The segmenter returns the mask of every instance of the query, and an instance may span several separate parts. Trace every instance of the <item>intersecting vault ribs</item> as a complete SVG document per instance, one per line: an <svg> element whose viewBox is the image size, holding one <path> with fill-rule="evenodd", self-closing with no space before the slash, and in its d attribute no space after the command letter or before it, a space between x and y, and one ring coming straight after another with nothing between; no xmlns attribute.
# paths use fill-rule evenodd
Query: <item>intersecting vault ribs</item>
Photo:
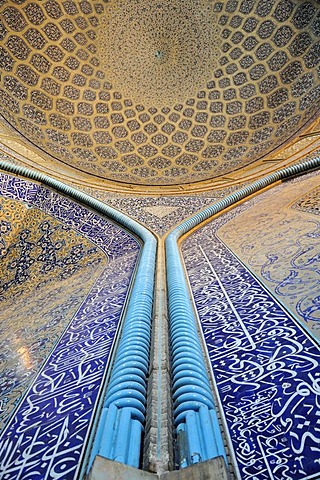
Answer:
<svg viewBox="0 0 320 480"><path fill-rule="evenodd" d="M106 14L103 19L99 37L100 55L104 67L114 88L137 103L148 107L153 106L160 108L185 101L189 96L193 97L200 88L205 88L207 82L211 79L219 54L220 41L216 15L213 11L213 4L200 0L191 1L177 0L167 0L157 3L152 0L137 0L133 2L125 2L118 0L106 7Z"/></svg>

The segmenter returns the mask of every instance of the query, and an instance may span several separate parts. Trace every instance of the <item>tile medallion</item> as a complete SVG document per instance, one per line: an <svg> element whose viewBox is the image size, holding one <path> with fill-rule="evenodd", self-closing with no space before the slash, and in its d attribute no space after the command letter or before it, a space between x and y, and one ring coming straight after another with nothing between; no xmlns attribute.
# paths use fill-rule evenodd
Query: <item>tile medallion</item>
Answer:
<svg viewBox="0 0 320 480"><path fill-rule="evenodd" d="M294 319L261 282L242 257L242 252L236 254L229 244L229 237L237 237L240 248L246 244L245 253L255 249L260 252L262 248L280 246L287 263L312 266L307 278L316 279L314 254L319 241L315 244L317 222L315 216L303 218L299 211L300 231L296 231L297 245L288 230L291 219L289 211L296 215L298 211L290 209L293 196L296 202L299 192L313 189L316 176L309 176L275 188L220 217L191 235L183 242L182 249L202 333L212 371L219 402L227 428L239 477L243 480L306 480L319 478L320 420L320 353L318 343L298 321ZM320 290L311 290L312 283L311 279L307 288L315 301ZM304 298L306 292L302 287L299 298ZM304 262L299 261L300 245ZM260 218L255 209L261 207ZM284 196L284 205L279 201ZM293 243L284 247L284 242Z"/></svg>
<svg viewBox="0 0 320 480"><path fill-rule="evenodd" d="M119 322L140 249L140 243L127 232L105 218L43 186L4 174L0 174L1 201L0 206L0 242L2 269L0 302L1 310L0 334L1 356L1 420L5 423L0 440L0 476L2 480L31 479L75 479L77 475L103 381L118 328Z"/></svg>
<svg viewBox="0 0 320 480"><path fill-rule="evenodd" d="M189 217L193 214L218 201L240 188L238 185L218 190L206 192L199 195L167 196L152 196L148 197L115 195L111 193L104 192L90 188L82 187L81 190L90 195L104 202L128 215L144 225L152 231L161 236L165 235L169 230Z"/></svg>
<svg viewBox="0 0 320 480"><path fill-rule="evenodd" d="M304 212L309 213L316 215L320 215L320 187L318 187L313 190L309 192L305 195L298 199L292 206L292 208L295 208Z"/></svg>

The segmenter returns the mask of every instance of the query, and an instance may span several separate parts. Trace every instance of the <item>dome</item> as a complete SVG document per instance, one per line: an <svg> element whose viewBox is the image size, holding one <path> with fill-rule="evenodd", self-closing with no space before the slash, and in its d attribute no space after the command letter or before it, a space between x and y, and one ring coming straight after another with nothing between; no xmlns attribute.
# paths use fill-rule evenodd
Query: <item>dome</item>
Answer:
<svg viewBox="0 0 320 480"><path fill-rule="evenodd" d="M320 105L319 39L320 33L319 1L269 0L216 1L194 0L167 0L160 2L152 0L119 1L46 1L16 0L11 2L0 1L0 66L2 73L0 83L0 111L6 123L40 151L45 158L54 159L58 168L63 164L93 177L123 184L162 186L179 185L205 181L232 173L268 156L306 128L315 117Z"/></svg>

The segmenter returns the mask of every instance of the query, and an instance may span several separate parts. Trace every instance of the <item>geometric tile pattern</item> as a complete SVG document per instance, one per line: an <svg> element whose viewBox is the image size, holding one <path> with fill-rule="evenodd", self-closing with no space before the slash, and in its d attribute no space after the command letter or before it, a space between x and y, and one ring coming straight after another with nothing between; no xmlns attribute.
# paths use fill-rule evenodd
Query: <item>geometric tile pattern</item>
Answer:
<svg viewBox="0 0 320 480"><path fill-rule="evenodd" d="M7 199L14 199L41 211L51 218L52 225L58 223L68 232L72 231L99 252L108 260L99 271L97 278L70 320L59 339L3 430L0 440L0 477L6 480L20 478L45 479L73 479L77 477L80 468L83 451L89 432L102 384L110 359L110 353L116 334L140 248L139 242L120 227L105 218L43 186L1 173L0 180L1 193ZM90 263L89 255L86 264Z"/></svg>
<svg viewBox="0 0 320 480"><path fill-rule="evenodd" d="M320 438L320 392L319 388L320 362L320 347L305 331L280 305L263 286L215 234L222 222L218 219L192 234L183 242L182 249L197 312L210 363L219 400L227 427L230 444L239 479L280 480L284 478L295 480L320 478L319 458Z"/></svg>
<svg viewBox="0 0 320 480"><path fill-rule="evenodd" d="M125 96L130 98L137 104L142 104L146 107L156 107L160 109L164 106L179 103L206 86L207 81L211 79L212 72L216 65L221 41L219 35L220 31L212 3L196 0L187 3L182 0L163 0L154 8L153 0L142 0L124 5L121 1L114 0L108 4L98 36L98 50L103 68L108 73L108 77L113 86ZM154 136L154 144L161 146L166 143L166 136Z"/></svg>
<svg viewBox="0 0 320 480"><path fill-rule="evenodd" d="M171 228L180 223L191 215L197 212L230 194L241 187L237 185L221 189L207 192L200 195L166 196L130 196L116 195L91 188L77 186L77 188L125 213L147 227L160 236L165 235Z"/></svg>
<svg viewBox="0 0 320 480"><path fill-rule="evenodd" d="M215 1L208 4L202 1L148 2L145 8L138 2L129 5L116 1L64 1L48 0L40 3L29 0L10 2L0 0L0 66L2 73L0 83L0 112L13 128L44 152L75 168L109 180L137 184L168 185L201 181L223 175L245 166L266 155L302 129L319 109L320 90L319 83L319 8L317 0L271 0ZM115 80L106 65L119 72L127 65L131 73L126 80L127 90ZM162 91L178 92L184 98L164 100ZM101 48L108 40L108 21L114 34L106 48ZM144 70L150 82L139 81ZM136 93L138 88L143 89L138 102ZM161 106L151 100L159 95Z"/></svg>

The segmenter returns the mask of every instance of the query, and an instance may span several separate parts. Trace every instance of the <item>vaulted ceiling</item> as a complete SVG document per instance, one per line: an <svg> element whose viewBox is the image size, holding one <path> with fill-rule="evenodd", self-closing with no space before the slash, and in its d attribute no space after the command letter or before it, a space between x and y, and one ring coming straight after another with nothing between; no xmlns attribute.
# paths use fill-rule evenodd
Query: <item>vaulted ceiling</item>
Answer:
<svg viewBox="0 0 320 480"><path fill-rule="evenodd" d="M265 157L306 128L320 109L320 2L315 0L166 0L159 2L155 0L110 1L0 0L0 111L6 123L49 158L92 176L117 182L140 185L173 185L204 181L234 172Z"/></svg>

